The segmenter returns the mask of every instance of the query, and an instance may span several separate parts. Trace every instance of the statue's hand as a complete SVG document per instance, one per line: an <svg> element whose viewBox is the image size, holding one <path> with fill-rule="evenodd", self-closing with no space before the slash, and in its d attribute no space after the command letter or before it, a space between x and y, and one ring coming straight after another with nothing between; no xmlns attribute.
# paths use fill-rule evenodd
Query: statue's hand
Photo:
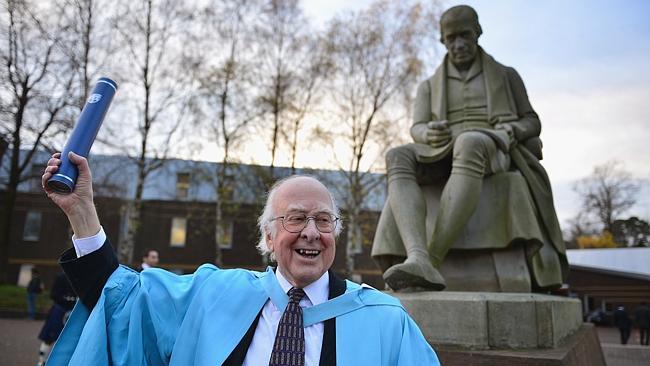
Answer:
<svg viewBox="0 0 650 366"><path fill-rule="evenodd" d="M426 124L428 128L426 134L427 143L435 148L443 146L447 144L451 141L451 131L446 120L440 121L431 121Z"/></svg>

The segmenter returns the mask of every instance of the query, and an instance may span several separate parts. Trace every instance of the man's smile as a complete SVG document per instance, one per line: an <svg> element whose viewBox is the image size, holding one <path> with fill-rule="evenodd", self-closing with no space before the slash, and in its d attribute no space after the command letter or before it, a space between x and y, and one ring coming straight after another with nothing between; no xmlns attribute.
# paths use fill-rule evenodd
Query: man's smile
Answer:
<svg viewBox="0 0 650 366"><path fill-rule="evenodd" d="M314 258L320 254L321 252L320 250L310 249L296 249L295 252L300 255L304 257L310 258Z"/></svg>

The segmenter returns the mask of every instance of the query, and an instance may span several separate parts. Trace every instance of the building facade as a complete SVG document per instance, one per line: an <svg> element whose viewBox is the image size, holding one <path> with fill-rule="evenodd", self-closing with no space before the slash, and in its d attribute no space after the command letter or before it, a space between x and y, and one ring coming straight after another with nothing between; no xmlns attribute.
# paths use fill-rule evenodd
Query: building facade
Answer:
<svg viewBox="0 0 650 366"><path fill-rule="evenodd" d="M230 166L228 178L234 188L228 197L222 197L222 206L226 211L221 223L216 222L216 207L215 180L218 164L183 160L169 160L161 168L150 175L145 185L141 215L141 224L135 243L133 262L126 265L138 268L144 250L150 248L159 251L161 267L180 274L193 272L202 263L217 263L216 228L219 224L223 228L219 241L220 263L223 268L238 267L264 271L269 261L258 253L255 246L259 238L257 222L265 197L265 186L260 172L266 171L266 167L242 165ZM23 286L29 281L31 268L38 267L46 284L51 284L59 269L57 259L62 252L71 246L71 231L65 215L43 194L39 183L44 164L33 164L34 177L21 183L15 208L9 255L9 280ZM104 229L112 245L116 247L127 231L129 203L134 194L135 165L123 156L95 156L91 159L97 210ZM370 197L379 203L364 208L363 217L364 245L354 253L355 271L350 274L345 274L347 232L345 224L345 207L342 207L344 230L338 239L334 269L339 275L368 283L381 289L384 285L381 274L370 257L370 245L385 193L381 191L384 187L380 183L378 190ZM311 174L330 182L342 179L336 171L300 170L299 174ZM276 177L288 176L291 170L276 167ZM43 153L32 161L47 161L48 154ZM0 204L4 203L4 195L0 189ZM341 197L335 197L339 203L344 201ZM375 179L384 179L378 174Z"/></svg>

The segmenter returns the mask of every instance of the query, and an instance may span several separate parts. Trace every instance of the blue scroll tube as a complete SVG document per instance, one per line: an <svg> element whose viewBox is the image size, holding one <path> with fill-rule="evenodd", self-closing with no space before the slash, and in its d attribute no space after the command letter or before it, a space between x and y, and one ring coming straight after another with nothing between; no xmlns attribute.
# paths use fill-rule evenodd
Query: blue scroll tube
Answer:
<svg viewBox="0 0 650 366"><path fill-rule="evenodd" d="M78 175L78 167L69 160L68 155L70 151L87 158L90 149L95 139L110 105L114 95L117 90L117 85L113 80L103 77L98 80L98 81L89 97L73 130L61 154L62 161L57 173L50 178L47 183L49 188L61 193L69 193L73 191L75 186Z"/></svg>

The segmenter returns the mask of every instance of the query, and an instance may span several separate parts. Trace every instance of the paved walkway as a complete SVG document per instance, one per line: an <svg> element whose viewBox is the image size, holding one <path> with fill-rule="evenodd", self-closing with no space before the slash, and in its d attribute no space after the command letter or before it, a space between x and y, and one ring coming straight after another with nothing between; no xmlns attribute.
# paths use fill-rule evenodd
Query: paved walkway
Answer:
<svg viewBox="0 0 650 366"><path fill-rule="evenodd" d="M597 327L597 329L601 344L608 366L646 366L650 365L650 346L641 346L639 340L639 333L637 329L633 330L627 344L625 345L620 344L620 334L617 328L611 327Z"/></svg>
<svg viewBox="0 0 650 366"><path fill-rule="evenodd" d="M0 318L0 356L0 366L35 366L38 360L38 350L40 345L40 341L37 337L43 324L43 320L11 319Z"/></svg>
<svg viewBox="0 0 650 366"><path fill-rule="evenodd" d="M43 320L11 319L0 318L0 362L0 366L35 366L38 358L38 348L41 342L36 338L43 324ZM599 337L609 366L623 366L650 365L650 346L639 346L638 330L633 332L628 345L621 345L617 328L597 327Z"/></svg>

